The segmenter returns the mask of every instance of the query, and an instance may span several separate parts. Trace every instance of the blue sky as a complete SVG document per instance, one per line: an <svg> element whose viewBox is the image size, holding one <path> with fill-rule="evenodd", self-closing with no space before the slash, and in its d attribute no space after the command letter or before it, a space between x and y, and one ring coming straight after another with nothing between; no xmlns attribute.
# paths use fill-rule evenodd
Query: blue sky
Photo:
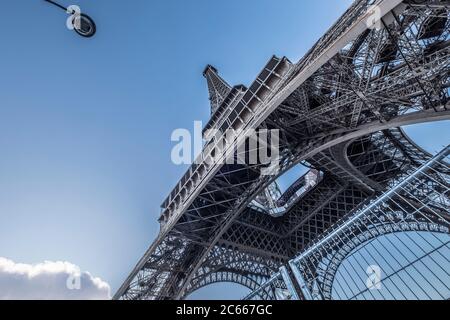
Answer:
<svg viewBox="0 0 450 320"><path fill-rule="evenodd" d="M206 85L201 73L206 64L211 63L218 68L222 76L232 84L250 84L272 54L285 55L296 62L346 9L351 1L275 0L218 1L204 0L135 1L79 0L61 1L64 5L77 4L97 21L98 33L94 38L86 40L65 29L65 13L39 0L9 0L2 3L4 15L0 21L2 48L0 69L0 257L31 264L47 261L69 261L108 282L115 291L158 233L159 206L186 168L173 165L170 160L171 134L175 128L193 128L194 120L208 120L209 112ZM407 130L433 151L450 141L449 123ZM197 294L196 298L232 296L234 292L230 288L219 293L216 286Z"/></svg>

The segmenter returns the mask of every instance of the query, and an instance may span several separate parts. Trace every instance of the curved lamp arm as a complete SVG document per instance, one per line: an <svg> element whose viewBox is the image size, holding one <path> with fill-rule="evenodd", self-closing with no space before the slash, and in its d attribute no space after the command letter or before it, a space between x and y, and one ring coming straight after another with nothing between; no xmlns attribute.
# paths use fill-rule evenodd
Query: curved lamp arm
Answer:
<svg viewBox="0 0 450 320"><path fill-rule="evenodd" d="M67 11L67 8L59 4L54 1L50 0L43 0L58 7L65 11Z"/></svg>

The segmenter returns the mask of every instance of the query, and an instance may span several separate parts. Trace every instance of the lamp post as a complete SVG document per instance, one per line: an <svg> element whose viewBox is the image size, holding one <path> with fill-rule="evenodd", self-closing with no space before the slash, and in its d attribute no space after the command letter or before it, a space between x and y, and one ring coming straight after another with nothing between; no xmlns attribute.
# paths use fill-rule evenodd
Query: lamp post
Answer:
<svg viewBox="0 0 450 320"><path fill-rule="evenodd" d="M93 36L96 32L96 25L92 18L85 14L80 12L79 7L75 6L64 7L64 6L54 1L50 0L43 0L63 10L71 16L68 18L68 22L67 24L69 28L74 30L78 34L83 37L89 38Z"/></svg>

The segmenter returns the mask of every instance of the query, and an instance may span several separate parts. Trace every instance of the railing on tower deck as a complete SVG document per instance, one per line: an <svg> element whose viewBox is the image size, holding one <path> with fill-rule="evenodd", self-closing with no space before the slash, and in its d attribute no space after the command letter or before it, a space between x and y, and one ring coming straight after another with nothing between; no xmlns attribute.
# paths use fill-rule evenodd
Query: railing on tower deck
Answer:
<svg viewBox="0 0 450 320"><path fill-rule="evenodd" d="M259 212L270 215L274 217L281 217L286 213L301 199L311 190L315 187L322 181L324 174L316 169L312 169L302 176L296 181L277 199L271 199L273 200L271 204L265 205L259 203L255 200L250 203L249 207Z"/></svg>

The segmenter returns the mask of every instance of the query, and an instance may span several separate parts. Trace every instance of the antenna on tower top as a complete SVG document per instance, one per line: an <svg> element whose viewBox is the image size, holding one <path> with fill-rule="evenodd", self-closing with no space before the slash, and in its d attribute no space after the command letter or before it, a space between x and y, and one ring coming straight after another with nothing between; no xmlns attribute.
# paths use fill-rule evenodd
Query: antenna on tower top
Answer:
<svg viewBox="0 0 450 320"><path fill-rule="evenodd" d="M208 86L209 96L211 107L211 114L214 114L221 104L231 91L231 87L224 79L220 77L216 68L211 65L207 65L202 75L206 78Z"/></svg>

